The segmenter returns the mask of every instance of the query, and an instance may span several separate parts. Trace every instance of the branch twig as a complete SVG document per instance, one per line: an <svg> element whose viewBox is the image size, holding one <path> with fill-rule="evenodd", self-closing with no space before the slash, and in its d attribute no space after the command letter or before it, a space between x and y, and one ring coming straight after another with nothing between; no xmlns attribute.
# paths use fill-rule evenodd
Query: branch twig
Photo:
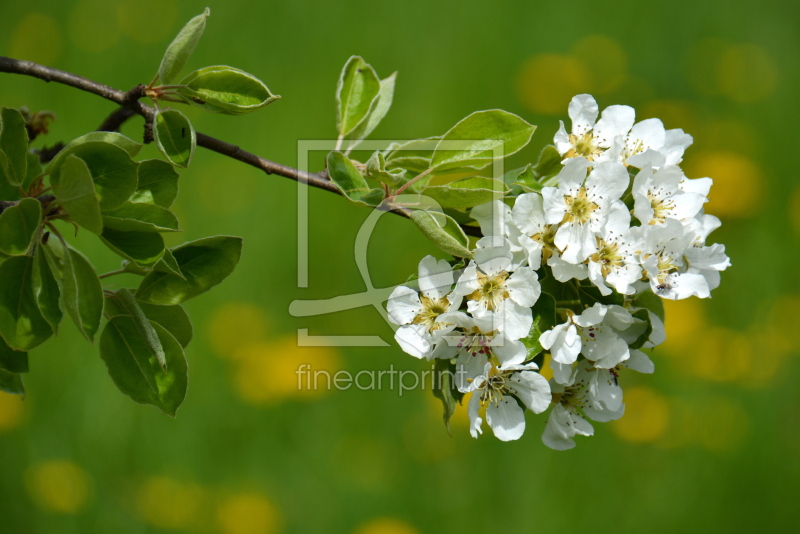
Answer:
<svg viewBox="0 0 800 534"><path fill-rule="evenodd" d="M117 129L129 118L136 114L140 115L149 123L153 121L155 109L139 101L144 94L142 85L136 86L130 91L122 91L75 74L27 61L0 56L0 72L26 75L50 82L61 83L99 96L120 105L121 109L114 112L101 124L99 130L112 131ZM197 131L197 145L239 161L262 170L266 173L282 176L302 183L340 195L340 190L329 179L326 171L311 173L277 163L241 149L237 146L201 133ZM380 207L394 213L410 219L410 210L398 207ZM467 235L480 236L480 230L476 227L461 225Z"/></svg>

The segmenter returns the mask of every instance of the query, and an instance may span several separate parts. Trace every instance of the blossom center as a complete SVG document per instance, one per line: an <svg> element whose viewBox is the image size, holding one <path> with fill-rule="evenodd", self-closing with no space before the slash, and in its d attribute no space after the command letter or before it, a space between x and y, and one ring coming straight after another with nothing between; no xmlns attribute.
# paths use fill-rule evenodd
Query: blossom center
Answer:
<svg viewBox="0 0 800 534"><path fill-rule="evenodd" d="M509 276L507 272L501 271L500 273L493 275L477 272L479 288L466 297L470 300L485 302L488 310L491 311L495 310L501 301L509 297L509 293L506 287L506 280Z"/></svg>
<svg viewBox="0 0 800 534"><path fill-rule="evenodd" d="M621 268L624 262L617 243L605 241L598 238L598 252L591 255L590 259L594 262L600 264L603 277L607 277L613 270Z"/></svg>
<svg viewBox="0 0 800 534"><path fill-rule="evenodd" d="M592 162L596 157L603 153L605 149L599 146L598 141L593 135L592 131L588 131L580 135L572 134L569 135L569 141L572 147L565 155L568 158L581 156Z"/></svg>
<svg viewBox="0 0 800 534"><path fill-rule="evenodd" d="M564 196L564 200L567 206L567 210L562 223L574 222L581 224L585 223L589 221L593 212L600 207L588 198L586 188L582 186L576 196Z"/></svg>
<svg viewBox="0 0 800 534"><path fill-rule="evenodd" d="M428 327L430 333L444 326L436 321L437 317L446 312L449 306L449 301L446 297L434 298L423 296L419 299L422 305L422 311L416 316L412 322L414 324L422 324Z"/></svg>
<svg viewBox="0 0 800 534"><path fill-rule="evenodd" d="M653 217L649 224L651 225L659 223L664 223L669 216L671 211L675 208L675 204L673 200L660 198L648 191L648 198L650 201L651 207L653 210Z"/></svg>
<svg viewBox="0 0 800 534"><path fill-rule="evenodd" d="M542 246L542 261L545 262L552 256L554 250L556 249L554 241L556 233L558 229L558 225L545 225L542 232L529 236L533 240L541 244Z"/></svg>

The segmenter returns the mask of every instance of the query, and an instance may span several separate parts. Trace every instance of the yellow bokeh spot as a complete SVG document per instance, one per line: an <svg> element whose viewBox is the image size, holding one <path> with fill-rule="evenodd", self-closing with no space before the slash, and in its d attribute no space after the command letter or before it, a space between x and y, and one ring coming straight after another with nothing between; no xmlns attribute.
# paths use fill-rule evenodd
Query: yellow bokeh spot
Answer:
<svg viewBox="0 0 800 534"><path fill-rule="evenodd" d="M703 424L698 425L698 441L708 449L714 452L722 452L735 450L746 436L750 427L750 418L743 408L732 400L722 397L705 399L696 407L700 415L700 420Z"/></svg>
<svg viewBox="0 0 800 534"><path fill-rule="evenodd" d="M91 495L92 483L90 476L84 469L74 463L63 460L55 460L36 464L27 470L25 480L27 490L35 502L45 510L58 513L73 514L79 512L87 503Z"/></svg>
<svg viewBox="0 0 800 534"><path fill-rule="evenodd" d="M22 396L10 394L0 391L0 432L8 431L17 427L22 422L23 408L23 401Z"/></svg>
<svg viewBox="0 0 800 534"><path fill-rule="evenodd" d="M68 30L70 38L77 47L88 52L99 52L109 49L117 43L119 38L119 31L114 3L106 0L80 0L73 9L69 17Z"/></svg>
<svg viewBox="0 0 800 534"><path fill-rule="evenodd" d="M642 387L633 387L626 390L624 395L625 405L625 412L622 418L612 423L612 428L616 435L623 440L635 443L642 443L655 442L663 438L669 425L670 417L670 407L668 401L658 393L648 388Z"/></svg>
<svg viewBox="0 0 800 534"><path fill-rule="evenodd" d="M792 222L794 229L797 233L800 233L800 209L797 209L797 206L800 206L800 185L795 186L794 190L790 198L789 207L790 208L786 210L791 214Z"/></svg>
<svg viewBox="0 0 800 534"><path fill-rule="evenodd" d="M187 529L196 523L196 519L202 510L206 493L203 488L195 484L187 484L165 477L151 477L144 482L138 490L136 497L136 509L139 515L149 524L158 528L169 529Z"/></svg>
<svg viewBox="0 0 800 534"><path fill-rule="evenodd" d="M227 496L218 505L216 517L219 530L224 534L271 534L279 531L281 521L279 511L264 495L254 492L243 492Z"/></svg>
<svg viewBox="0 0 800 534"><path fill-rule="evenodd" d="M778 81L778 70L773 60L763 48L754 44L740 44L728 47L721 56L717 74L718 85L721 92L735 102L746 103L761 101L767 98L773 93Z"/></svg>
<svg viewBox="0 0 800 534"><path fill-rule="evenodd" d="M223 305L216 309L209 321L208 332L211 348L218 356L229 358L234 356L241 347L259 342L267 338L269 322L266 313L262 307L254 304L242 302L231 302Z"/></svg>
<svg viewBox="0 0 800 534"><path fill-rule="evenodd" d="M623 48L619 42L608 36L602 35L589 35L576 42L572 49L572 53L585 67L589 86L588 90L593 94L606 94L614 91L626 82L628 61Z"/></svg>
<svg viewBox="0 0 800 534"><path fill-rule="evenodd" d="M731 151L720 151L695 154L686 163L686 175L691 178L710 177L715 181L709 196L709 201L705 206L705 211L724 219L747 218L755 215L761 210L766 184L764 177L757 165L747 157Z"/></svg>
<svg viewBox="0 0 800 534"><path fill-rule="evenodd" d="M126 36L139 43L156 43L170 37L177 18L177 0L123 0L117 7L117 17L120 28Z"/></svg>
<svg viewBox="0 0 800 534"><path fill-rule="evenodd" d="M566 115L568 105L572 97L589 90L590 76L584 63L580 60L572 56L559 54L540 54L529 59L523 65L517 80L517 87L519 98L528 109L537 113L553 115Z"/></svg>
<svg viewBox="0 0 800 534"><path fill-rule="evenodd" d="M263 341L247 345L237 350L233 356L237 365L233 376L235 391L245 401L254 404L268 404L290 399L311 399L325 394L335 387L334 376L341 365L339 352L333 347L320 346L314 347L299 347L295 336L289 336L275 341Z"/></svg>
<svg viewBox="0 0 800 534"><path fill-rule="evenodd" d="M637 120L641 120L649 118L659 118L667 129L679 128L690 134L697 131L696 120L697 122L697 111L692 107L690 103L678 100L652 100L642 107L641 111L637 111Z"/></svg>
<svg viewBox="0 0 800 534"><path fill-rule="evenodd" d="M386 518L377 518L369 521L359 526L352 534L420 534L420 531L408 523L398 519L385 517Z"/></svg>
<svg viewBox="0 0 800 534"><path fill-rule="evenodd" d="M704 330L708 324L703 302L698 299L685 299L680 301L663 300L664 308L669 331L666 341L662 347L680 360L686 352L686 348L693 344L698 333Z"/></svg>
<svg viewBox="0 0 800 534"><path fill-rule="evenodd" d="M14 30L11 36L9 55L14 58L27 60L49 65L53 65L63 52L63 40L61 31L55 19L39 13L31 13L24 18Z"/></svg>

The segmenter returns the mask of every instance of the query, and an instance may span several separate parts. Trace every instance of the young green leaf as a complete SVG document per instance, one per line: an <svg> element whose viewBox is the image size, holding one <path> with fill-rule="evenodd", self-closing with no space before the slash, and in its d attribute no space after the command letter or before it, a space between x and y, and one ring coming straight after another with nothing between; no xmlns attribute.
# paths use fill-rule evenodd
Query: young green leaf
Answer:
<svg viewBox="0 0 800 534"><path fill-rule="evenodd" d="M95 234L100 235L103 229L103 223L93 179L86 163L72 153L64 161L60 169L60 179L58 185L54 187L54 193L63 209L67 211L73 221Z"/></svg>
<svg viewBox="0 0 800 534"><path fill-rule="evenodd" d="M495 179L479 177L473 177L454 181L444 185L430 186L423 189L420 193L435 200L444 208L465 209L489 202L495 199L502 199L508 190L504 183Z"/></svg>
<svg viewBox="0 0 800 534"><path fill-rule="evenodd" d="M556 302L554 297L547 293L542 293L532 309L533 321L528 336L520 340L525 346L527 350L527 355L526 360L531 359L540 353L543 349L539 339L542 334L556 325Z"/></svg>
<svg viewBox="0 0 800 534"><path fill-rule="evenodd" d="M447 359L435 359L432 388L434 396L442 401L443 409L443 419L448 433L450 433L449 422L462 399L464 394L459 391L455 383L456 367L454 363Z"/></svg>
<svg viewBox="0 0 800 534"><path fill-rule="evenodd" d="M528 164L527 166L521 169L517 169L506 174L509 178L512 184L520 187L525 192L538 192L543 188L543 184L537 180L533 171L533 164Z"/></svg>
<svg viewBox="0 0 800 534"><path fill-rule="evenodd" d="M340 136L348 135L366 118L372 106L373 100L377 98L381 90L381 83L373 68L360 57L352 56L345 65L340 75L336 92L337 114L337 129Z"/></svg>
<svg viewBox="0 0 800 534"><path fill-rule="evenodd" d="M134 402L156 406L163 412L174 417L186 394L187 386L187 366L183 349L176 339L163 327L156 323L151 323L164 352L166 367L162 367L137 328L132 318L126 314L112 318L106 325L100 339L100 354L106 365L110 376L120 391L131 398Z"/></svg>
<svg viewBox="0 0 800 534"><path fill-rule="evenodd" d="M29 369L28 364L28 357L27 352L19 351L15 350L8 346L2 338L0 338L0 369L12 373L27 373Z"/></svg>
<svg viewBox="0 0 800 534"><path fill-rule="evenodd" d="M431 163L432 167L445 168L449 166L471 166L482 167L488 165L496 158L495 149L501 148L499 158L514 154L528 144L536 127L529 124L518 116L502 110L487 110L473 113L451 128L442 138L433 154Z"/></svg>
<svg viewBox="0 0 800 534"><path fill-rule="evenodd" d="M411 218L417 225L425 236L433 242L440 249L456 257L471 257L472 253L468 250L468 239L461 228L456 221L449 216L441 212L420 210L412 212Z"/></svg>
<svg viewBox="0 0 800 534"><path fill-rule="evenodd" d="M24 198L16 205L5 209L0 216L0 251L8 255L21 255L26 254L31 242L36 234L42 219L41 203L37 200L32 198Z"/></svg>
<svg viewBox="0 0 800 534"><path fill-rule="evenodd" d="M105 245L120 256L137 264L142 265L151 265L159 260L165 248L163 237L159 233L145 232L132 232L120 231L109 228L104 228L101 239Z"/></svg>
<svg viewBox="0 0 800 534"><path fill-rule="evenodd" d="M138 187L130 199L131 202L140 203L154 204L163 208L170 208L178 194L178 175L173 166L162 160L153 159L140 162L138 169Z"/></svg>
<svg viewBox="0 0 800 534"><path fill-rule="evenodd" d="M393 169L400 168L405 169L415 174L419 174L427 170L431 167L431 159L434 151L441 138L440 136L409 141L393 148L386 156L387 169Z"/></svg>
<svg viewBox="0 0 800 534"><path fill-rule="evenodd" d="M144 277L136 293L138 299L155 305L171 305L178 304L203 293L220 283L232 273L240 258L242 243L242 238L225 236L215 236L187 243L171 250L174 257L185 279L175 275L153 270Z"/></svg>
<svg viewBox="0 0 800 534"><path fill-rule="evenodd" d="M63 317L63 313L60 306L61 294L59 286L55 276L46 257L45 245L37 246L34 257L33 282L33 289L41 312L46 321L50 324L55 334L58 334L58 327Z"/></svg>
<svg viewBox="0 0 800 534"><path fill-rule="evenodd" d="M191 123L180 111L174 110L157 111L154 121L154 139L159 149L172 164L182 167L188 167L194 152L196 144L196 133Z"/></svg>
<svg viewBox="0 0 800 534"><path fill-rule="evenodd" d="M127 200L136 190L138 182L138 163L132 160L129 154L123 149L107 142L95 141L90 141L74 145L66 154L66 148L60 152L58 157L53 160L48 167L50 174L50 182L56 188L60 182L63 165L69 155L73 155L83 160L88 167L92 177L101 210L109 210L117 207Z"/></svg>
<svg viewBox="0 0 800 534"><path fill-rule="evenodd" d="M354 202L373 207L380 205L384 197L384 192L380 189L372 189L352 162L340 152L332 151L327 156L326 161L328 174L331 180L340 190L344 196Z"/></svg>
<svg viewBox="0 0 800 534"><path fill-rule="evenodd" d="M397 73L394 73L380 82L380 89L377 97L373 99L368 112L366 116L348 136L353 140L349 145L348 150L354 149L363 139L367 138L383 119L390 109L393 99L396 77Z"/></svg>
<svg viewBox="0 0 800 534"><path fill-rule="evenodd" d="M390 171L386 170L386 164L384 154L376 150L366 163L366 175L374 179L391 187L397 186L405 180L406 171L403 169L397 169Z"/></svg>
<svg viewBox="0 0 800 534"><path fill-rule="evenodd" d="M143 145L117 132L99 132L91 132L73 140L62 149L58 153L51 161L48 165L48 172L52 172L62 164L66 157L73 153L74 148L86 143L105 143L113 145L123 150L132 158L138 155Z"/></svg>
<svg viewBox="0 0 800 534"><path fill-rule="evenodd" d="M0 390L10 394L15 394L24 395L25 392L23 383L20 375L16 373L13 373L0 369Z"/></svg>
<svg viewBox="0 0 800 534"><path fill-rule="evenodd" d="M11 348L22 351L27 351L41 344L53 334L53 330L40 311L33 287L33 279L34 258L30 256L15 256L7 259L0 265L0 318L0 335Z"/></svg>
<svg viewBox="0 0 800 534"><path fill-rule="evenodd" d="M114 230L126 232L171 232L180 231L179 222L173 213L167 209L153 204L127 202L116 208L103 213L103 225L107 228Z"/></svg>
<svg viewBox="0 0 800 534"><path fill-rule="evenodd" d="M18 110L4 107L0 112L0 148L6 157L1 162L4 173L9 184L17 187L23 184L27 175L27 158L28 136L24 118Z"/></svg>
<svg viewBox="0 0 800 534"><path fill-rule="evenodd" d="M177 89L177 96L187 103L200 108L206 111L231 115L239 115L251 112L261 108L281 98L279 95L273 95L265 84L252 74L227 66L212 66L195 71L184 78Z"/></svg>
<svg viewBox="0 0 800 534"><path fill-rule="evenodd" d="M36 154L28 152L27 157L27 175L21 187L26 192L33 181L42 174L42 168L39 156Z"/></svg>
<svg viewBox="0 0 800 534"><path fill-rule="evenodd" d="M92 342L100 324L103 308L103 290L98 277L93 267L89 262L80 252L62 245L60 256L48 245L43 247L48 255L48 259L51 266L56 263L61 268L52 270L60 274L60 284L63 306L82 335Z"/></svg>
<svg viewBox="0 0 800 534"><path fill-rule="evenodd" d="M184 349L190 342L193 336L193 329L191 321L187 313L181 305L165 306L160 306L147 303L137 299L137 303L139 307L150 321L159 324L172 334ZM122 315L128 315L127 310L122 307L119 298L106 296L105 314L110 318Z"/></svg>
<svg viewBox="0 0 800 534"><path fill-rule="evenodd" d="M181 30L168 47L162 59L156 79L162 84L170 84L184 67L195 48L205 28L207 18L210 14L210 9L206 8L203 13L191 19Z"/></svg>

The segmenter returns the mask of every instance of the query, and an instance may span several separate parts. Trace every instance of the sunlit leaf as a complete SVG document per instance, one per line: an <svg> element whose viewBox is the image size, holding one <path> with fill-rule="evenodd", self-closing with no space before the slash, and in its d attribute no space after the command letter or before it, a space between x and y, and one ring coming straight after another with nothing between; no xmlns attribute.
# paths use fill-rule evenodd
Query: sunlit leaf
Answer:
<svg viewBox="0 0 800 534"><path fill-rule="evenodd" d="M100 235L103 229L103 223L94 183L88 167L84 161L72 154L64 160L60 168L60 179L58 185L54 187L54 193L63 209L68 213L73 221L95 234Z"/></svg>
<svg viewBox="0 0 800 534"><path fill-rule="evenodd" d="M441 212L420 210L412 212L411 218L417 225L425 236L433 242L440 249L456 257L472 257L468 247L468 239L461 228L456 221L449 216Z"/></svg>
<svg viewBox="0 0 800 534"><path fill-rule="evenodd" d="M140 162L138 169L138 187L130 199L130 202L154 204L163 208L170 208L178 194L178 174L173 166L162 160L153 159Z"/></svg>
<svg viewBox="0 0 800 534"><path fill-rule="evenodd" d="M24 118L18 110L4 107L0 112L0 148L6 157L0 160L6 179L10 185L17 187L23 184L27 175L27 158L28 136Z"/></svg>
<svg viewBox="0 0 800 534"><path fill-rule="evenodd" d="M30 256L15 256L7 259L0 265L0 320L0 335L10 347L17 350L26 351L34 348L49 338L53 333L51 326L43 316L39 308L33 288L33 280L34 258Z"/></svg>
<svg viewBox="0 0 800 534"><path fill-rule="evenodd" d="M170 162L181 167L188 167L194 152L196 144L196 134L191 122L178 110L165 110L157 113L154 120L154 139L159 149Z"/></svg>
<svg viewBox="0 0 800 534"><path fill-rule="evenodd" d="M337 112L337 130L341 136L347 135L357 127L368 115L374 99L378 97L381 87L381 83L373 68L365 62L361 57L353 56L347 62L343 68L337 86L336 94Z"/></svg>
<svg viewBox="0 0 800 534"><path fill-rule="evenodd" d="M273 95L265 84L253 75L229 66L212 66L201 69L189 74L180 82L180 86L176 89L177 95L185 102L200 108L206 111L232 115L240 115L257 110L279 99L280 95Z"/></svg>
<svg viewBox="0 0 800 534"><path fill-rule="evenodd" d="M168 47L162 59L157 75L157 79L162 84L170 84L183 68L194 50L205 28L206 20L210 14L209 8L206 8L203 13L192 18L180 31Z"/></svg>

